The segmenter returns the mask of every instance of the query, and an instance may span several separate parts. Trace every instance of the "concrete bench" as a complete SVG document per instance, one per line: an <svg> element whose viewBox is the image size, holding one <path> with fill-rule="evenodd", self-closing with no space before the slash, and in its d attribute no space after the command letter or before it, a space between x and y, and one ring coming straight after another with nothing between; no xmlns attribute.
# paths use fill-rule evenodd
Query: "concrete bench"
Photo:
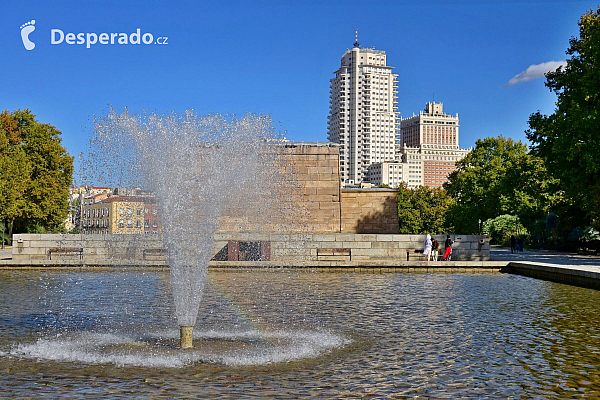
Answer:
<svg viewBox="0 0 600 400"><path fill-rule="evenodd" d="M144 249L143 252L143 259L146 260L160 260L164 259L165 256L166 258L167 253L166 249L162 248L154 248L150 249Z"/></svg>
<svg viewBox="0 0 600 400"><path fill-rule="evenodd" d="M53 248L48 250L48 255L50 260L52 260L52 254L65 255L65 256L78 255L79 259L83 259L83 248Z"/></svg>
<svg viewBox="0 0 600 400"><path fill-rule="evenodd" d="M351 261L351 248L317 248L317 261Z"/></svg>

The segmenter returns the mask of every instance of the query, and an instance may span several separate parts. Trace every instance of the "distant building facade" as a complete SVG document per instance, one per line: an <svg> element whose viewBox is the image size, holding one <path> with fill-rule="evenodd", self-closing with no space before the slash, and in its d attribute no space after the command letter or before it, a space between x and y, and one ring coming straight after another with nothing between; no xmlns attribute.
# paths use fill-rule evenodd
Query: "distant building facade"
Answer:
<svg viewBox="0 0 600 400"><path fill-rule="evenodd" d="M384 51L360 47L357 39L352 50L347 50L341 59L341 67L335 71L335 77L330 80L330 110L328 118L328 141L339 144L341 181L346 185L358 185L367 178L368 168L371 164L392 160L395 156L397 130L399 122L399 115L397 111L397 75L392 72L393 67L387 65L386 55Z"/></svg>
<svg viewBox="0 0 600 400"><path fill-rule="evenodd" d="M442 186L448 179L448 175L456 169L456 163L467 155L471 149L459 149L459 119L458 114L452 115L443 112L443 103L427 102L424 111L410 117L401 119L400 138L400 144L397 158L412 165L414 172L407 182L412 188L419 178L422 185L434 188ZM420 168L422 177L418 178L416 172Z"/></svg>
<svg viewBox="0 0 600 400"><path fill-rule="evenodd" d="M147 196L110 196L104 192L96 195L85 197L82 204L81 219L81 229L82 233L94 234L141 234L160 233L162 229L159 218L158 206L153 197Z"/></svg>
<svg viewBox="0 0 600 400"><path fill-rule="evenodd" d="M405 171L408 172L405 168L404 164L397 160L392 161L385 161L371 164L368 169L367 180L374 186L387 185L393 188L398 187L405 180Z"/></svg>
<svg viewBox="0 0 600 400"><path fill-rule="evenodd" d="M456 170L456 163L467 155L472 149L461 149L458 144L459 134L459 123L458 114L452 115L443 113L443 104L432 102L426 104L425 111L409 118L401 119L400 137L396 155L398 165L382 163L369 166L369 178L372 184L377 185L386 184L392 187L397 187L401 182L405 182L409 188L415 188L419 186L440 187L447 181L450 173ZM398 182L398 175L402 177ZM396 171L392 172L393 167Z"/></svg>

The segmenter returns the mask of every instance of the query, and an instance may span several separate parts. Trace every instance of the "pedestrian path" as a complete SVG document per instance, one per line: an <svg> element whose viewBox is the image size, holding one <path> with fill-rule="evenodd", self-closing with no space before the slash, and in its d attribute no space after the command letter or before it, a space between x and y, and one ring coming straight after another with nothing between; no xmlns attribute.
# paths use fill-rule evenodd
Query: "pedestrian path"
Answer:
<svg viewBox="0 0 600 400"><path fill-rule="evenodd" d="M0 260L7 259L12 259L12 248L8 248L2 249L0 247Z"/></svg>
<svg viewBox="0 0 600 400"><path fill-rule="evenodd" d="M530 250L511 254L510 249L500 248L495 248L490 251L491 259L495 261L509 261L505 271L544 279L600 289L600 258L595 256L591 256L572 253L562 253L538 250Z"/></svg>
<svg viewBox="0 0 600 400"><path fill-rule="evenodd" d="M525 250L525 251L512 254L511 253L509 248L492 248L490 251L490 258L494 261L511 261L530 262L560 265L569 265L574 266L578 265L585 266L594 266L598 267L600 272L600 257L594 256L584 255L573 253L565 253L543 250Z"/></svg>

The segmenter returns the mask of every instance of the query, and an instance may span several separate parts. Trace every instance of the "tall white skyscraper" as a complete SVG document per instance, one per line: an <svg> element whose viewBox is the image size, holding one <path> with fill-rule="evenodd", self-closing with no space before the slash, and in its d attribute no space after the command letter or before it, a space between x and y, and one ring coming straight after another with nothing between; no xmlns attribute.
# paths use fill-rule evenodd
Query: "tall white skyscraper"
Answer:
<svg viewBox="0 0 600 400"><path fill-rule="evenodd" d="M397 109L397 74L392 73L393 67L386 65L386 52L372 48L360 48L357 39L353 47L342 56L340 68L335 71L335 77L330 80L330 113L328 117L328 141L340 144L340 164L342 183L347 184L360 184L367 176L369 164L394 159L399 120Z"/></svg>

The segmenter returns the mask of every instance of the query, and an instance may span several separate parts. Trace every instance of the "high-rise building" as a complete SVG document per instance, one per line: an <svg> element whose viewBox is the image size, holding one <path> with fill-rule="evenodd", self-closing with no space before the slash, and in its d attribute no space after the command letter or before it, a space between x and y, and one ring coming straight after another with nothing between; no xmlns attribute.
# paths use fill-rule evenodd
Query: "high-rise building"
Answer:
<svg viewBox="0 0 600 400"><path fill-rule="evenodd" d="M413 169L414 173L408 173L408 181L409 187L417 186L421 180L420 184L429 187L441 187L447 180L449 174L456 169L456 162L465 157L471 149L459 149L459 121L458 114L452 115L443 113L443 103L430 102L426 104L425 110L411 117L401 119L401 128L399 152L397 158L409 164L409 168ZM418 177L417 170L422 174Z"/></svg>
<svg viewBox="0 0 600 400"><path fill-rule="evenodd" d="M359 184L366 179L369 165L376 163L394 159L395 154L397 130L399 125L399 115L397 111L397 74L392 73L393 67L387 65L386 55L384 51L360 47L357 39L352 49L347 50L341 59L341 65L330 82L330 112L328 118L328 141L340 144L340 169L342 182L347 185Z"/></svg>
<svg viewBox="0 0 600 400"><path fill-rule="evenodd" d="M401 119L401 143L406 146L415 147L426 145L430 145L447 146L445 148L458 148L459 119L458 114L452 115L443 113L443 103L428 102L426 104L425 111L421 111L417 116L413 113L412 117Z"/></svg>

